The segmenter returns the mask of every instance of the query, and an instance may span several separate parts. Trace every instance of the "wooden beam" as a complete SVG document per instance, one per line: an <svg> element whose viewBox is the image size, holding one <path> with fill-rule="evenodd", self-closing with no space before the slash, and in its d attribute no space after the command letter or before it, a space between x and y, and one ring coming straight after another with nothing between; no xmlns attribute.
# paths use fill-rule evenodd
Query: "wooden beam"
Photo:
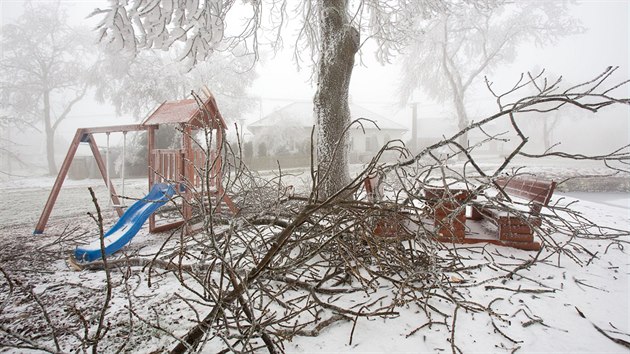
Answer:
<svg viewBox="0 0 630 354"><path fill-rule="evenodd" d="M155 132L156 126L149 126L147 133L147 137L148 165L147 169L148 179L148 191L150 191L154 184L155 168L154 154L153 153L155 149ZM151 214L149 218L149 232L156 232L156 224L155 215Z"/></svg>
<svg viewBox="0 0 630 354"><path fill-rule="evenodd" d="M192 191L194 187L195 170L194 169L194 160L192 144L192 136L193 130L191 124L182 124L183 136L182 147L184 152L182 176L181 180L185 187L183 207L183 218L187 221L191 219L193 211L191 206L192 196Z"/></svg>
<svg viewBox="0 0 630 354"><path fill-rule="evenodd" d="M108 182L106 167L99 150L97 145L92 134L88 132L88 141L93 155L95 159L100 173L104 181L106 186L110 185L110 194L113 205L120 205L120 202L114 187L110 180ZM119 217L123 215L123 209L120 207L115 207Z"/></svg>
<svg viewBox="0 0 630 354"><path fill-rule="evenodd" d="M75 154L85 132L81 129L77 129L68 151L57 176L41 215L33 233L36 234L41 234L44 230L55 203L66 176L68 172Z"/></svg>
<svg viewBox="0 0 630 354"><path fill-rule="evenodd" d="M141 124L132 124L128 125L122 125L110 126L100 127L82 128L85 133L93 133L91 134L100 133L124 132L133 131L137 131L148 130L150 126L145 126Z"/></svg>
<svg viewBox="0 0 630 354"><path fill-rule="evenodd" d="M179 227L185 223L185 221L184 220L180 220L172 223L162 224L155 226L152 232L154 233L158 233L174 229L175 228Z"/></svg>
<svg viewBox="0 0 630 354"><path fill-rule="evenodd" d="M224 128L219 126L216 130L216 154L215 161L212 162L214 166L213 172L215 181L215 187L218 191L223 189L222 182L222 176L223 168L222 164L223 152L223 134ZM219 199L217 202L217 210L220 214L221 210L221 203ZM226 202L231 210L233 206L231 206ZM225 195L225 192L223 192L222 200Z"/></svg>

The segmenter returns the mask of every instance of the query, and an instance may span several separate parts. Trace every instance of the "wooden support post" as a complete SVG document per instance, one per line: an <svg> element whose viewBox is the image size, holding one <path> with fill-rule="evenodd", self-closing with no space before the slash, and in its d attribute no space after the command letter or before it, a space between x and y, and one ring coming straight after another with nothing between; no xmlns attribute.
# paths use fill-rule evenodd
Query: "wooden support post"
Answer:
<svg viewBox="0 0 630 354"><path fill-rule="evenodd" d="M93 140L92 133L123 132L144 130L148 128L140 124L133 124L131 125L124 125L103 127L81 128L77 130L66 155L51 191L35 229L33 234L41 234L44 230L57 198L78 147L81 142L89 142L93 153L106 184L108 179L105 177L104 166L96 145ZM110 190L112 196L112 200L115 200L115 204L119 204L114 191ZM118 216L122 215L122 208L117 208Z"/></svg>
<svg viewBox="0 0 630 354"><path fill-rule="evenodd" d="M114 187L110 180L107 176L108 176L105 164L103 160L97 145L92 134L87 132L87 140L97 164L97 166L106 186L111 186L109 191L111 198L112 203L117 206L115 208L119 217L123 215L123 210L120 206L120 202Z"/></svg>
<svg viewBox="0 0 630 354"><path fill-rule="evenodd" d="M191 205L193 193L195 173L194 166L194 159L192 145L192 127L188 124L183 124L183 135L182 139L184 155L183 162L183 172L182 170L183 177L182 179L185 184L184 200L183 207L183 214L184 220L189 221L192 217L192 207Z"/></svg>
<svg viewBox="0 0 630 354"><path fill-rule="evenodd" d="M148 164L148 169L147 173L148 179L148 191L150 191L154 184L155 168L154 154L155 146L155 132L156 126L148 126L147 138ZM154 232L156 228L155 214L152 214L149 218L149 231Z"/></svg>
<svg viewBox="0 0 630 354"><path fill-rule="evenodd" d="M218 125L215 129L217 133L216 142L217 147L216 151L215 164L214 162L215 168L213 172L215 181L215 188L218 192L220 187L222 191L222 162L223 153L222 149L223 145L223 128ZM221 213L221 200L217 199L217 204L216 209L218 213ZM222 200L225 200L225 193L223 190L220 195Z"/></svg>
<svg viewBox="0 0 630 354"><path fill-rule="evenodd" d="M58 174L49 196L34 231L34 234L41 234L44 230L59 193L69 169L74 156L81 141L84 133L83 129L77 129L77 130L64 160L61 166Z"/></svg>

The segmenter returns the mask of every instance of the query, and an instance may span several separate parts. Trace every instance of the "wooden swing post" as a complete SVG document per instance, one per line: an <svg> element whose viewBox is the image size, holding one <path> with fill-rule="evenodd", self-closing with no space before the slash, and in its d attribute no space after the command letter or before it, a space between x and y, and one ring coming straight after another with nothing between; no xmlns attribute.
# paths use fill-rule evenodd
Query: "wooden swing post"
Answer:
<svg viewBox="0 0 630 354"><path fill-rule="evenodd" d="M100 173L106 186L110 186L110 194L112 202L116 205L120 204L115 190L111 182L107 177L107 172L106 167L93 136L93 134L98 133L138 131L147 130L147 127L139 124L125 125L85 128L81 128L77 129L60 169L34 231L34 235L43 233L62 186L68 172L79 145L82 142L87 142L96 161ZM119 217L123 213L122 208L116 208Z"/></svg>

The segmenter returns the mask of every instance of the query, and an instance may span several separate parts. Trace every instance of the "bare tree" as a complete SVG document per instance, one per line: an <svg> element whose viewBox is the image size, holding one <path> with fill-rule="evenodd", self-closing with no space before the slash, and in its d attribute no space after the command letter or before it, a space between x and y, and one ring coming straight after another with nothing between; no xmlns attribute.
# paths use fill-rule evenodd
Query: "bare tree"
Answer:
<svg viewBox="0 0 630 354"><path fill-rule="evenodd" d="M567 118L573 121L586 118L590 112L574 106L568 106L570 107L565 107L561 110L555 110L547 113L542 123L536 119L538 114L537 112L532 112L528 115L533 119L530 122L530 129L534 129L540 131L542 139L542 150L548 152L561 144L553 134L558 125L562 122L563 118ZM564 85L568 87L574 86L573 83L565 82L563 76L555 73L551 73L547 70L543 70L537 65L529 71L532 73L543 73L549 82L558 82L563 81ZM536 95L540 93L535 87L531 87L531 94Z"/></svg>
<svg viewBox="0 0 630 354"><path fill-rule="evenodd" d="M221 102L221 109L224 117L235 119L256 103L247 99L247 89L256 77L255 71L250 69L253 64L250 56L234 56L229 53L216 53L210 61L201 62L193 68L186 68L184 64L174 58L167 51L147 50L132 56L126 56L105 54L100 62L97 69L102 80L96 83L96 97L99 101L112 103L119 114L125 112L131 113L137 117L143 117L158 105L167 100L176 100L190 97L190 89L208 86Z"/></svg>
<svg viewBox="0 0 630 354"><path fill-rule="evenodd" d="M416 16L430 16L436 13L450 11L450 1L442 0L407 1L398 0L386 3L368 0L353 2L338 0L288 2L287 0L238 2L209 0L174 4L169 1L117 1L108 9L97 9L94 13L103 17L99 26L101 40L114 48L135 51L148 48L170 49L180 41L184 42L178 53L191 67L208 58L216 51L246 50L258 58L259 48L263 43L277 49L283 46L283 31L288 20L296 20L300 24L295 41L295 59L309 58L316 64L317 93L314 100L318 131L317 150L319 183L326 188L317 189L325 196L333 194L349 181L347 169L347 136L341 128L349 125L348 89L356 53L362 45L361 38L375 39L378 45L377 57L385 62L398 52L408 38L407 33ZM471 1L486 6L494 1Z"/></svg>
<svg viewBox="0 0 630 354"><path fill-rule="evenodd" d="M488 74L500 64L511 62L516 57L518 46L528 42L543 45L554 42L560 37L581 32L580 23L569 16L567 4L556 1L533 1L517 2L499 1L496 7L480 7L473 4L459 6L451 11L427 20L419 20L416 27L417 32L404 57L403 66L404 77L401 86L404 99L408 101L416 88L421 88L432 97L441 101L450 98L457 117L459 130L465 129L469 122L465 101L468 90L481 77ZM459 139L459 144L467 145L467 134L462 134Z"/></svg>
<svg viewBox="0 0 630 354"><path fill-rule="evenodd" d="M67 118L74 105L82 99L86 92L88 84L87 76L88 70L86 62L90 57L83 46L87 41L86 32L67 26L67 15L58 4L34 6L26 2L23 15L14 22L3 26L1 44L3 51L2 59L0 63L0 94L3 112L14 121L33 125L42 123L46 137L48 172L51 176L57 173L55 159L54 138L56 130L61 122Z"/></svg>

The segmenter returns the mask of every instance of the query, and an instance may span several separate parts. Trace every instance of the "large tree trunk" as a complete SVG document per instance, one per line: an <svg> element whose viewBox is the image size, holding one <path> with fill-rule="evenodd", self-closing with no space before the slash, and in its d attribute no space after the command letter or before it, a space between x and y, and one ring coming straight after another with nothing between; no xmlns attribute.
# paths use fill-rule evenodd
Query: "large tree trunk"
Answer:
<svg viewBox="0 0 630 354"><path fill-rule="evenodd" d="M44 116L44 123L46 139L46 152L48 168L48 175L54 176L58 174L58 172L55 161L54 138L54 130L51 123L50 110L51 112L49 91L44 91L43 99L44 103L44 108L43 112Z"/></svg>
<svg viewBox="0 0 630 354"><path fill-rule="evenodd" d="M327 197L341 190L349 181L347 133L343 133L350 123L350 111L348 102L349 86L354 63L354 57L359 47L359 31L350 25L347 10L347 0L323 0L321 5L320 22L321 37L320 56L318 67L318 76L317 91L314 98L314 111L317 121L317 153L318 185L319 197Z"/></svg>
<svg viewBox="0 0 630 354"><path fill-rule="evenodd" d="M456 108L456 112L458 121L458 125L457 126L459 131L463 130L468 126L469 122L466 110L465 108L463 94L457 94L461 91L455 91L456 93L454 97L454 104ZM468 146L468 131L458 137L458 142L462 147L467 148ZM461 157L465 157L463 154Z"/></svg>

